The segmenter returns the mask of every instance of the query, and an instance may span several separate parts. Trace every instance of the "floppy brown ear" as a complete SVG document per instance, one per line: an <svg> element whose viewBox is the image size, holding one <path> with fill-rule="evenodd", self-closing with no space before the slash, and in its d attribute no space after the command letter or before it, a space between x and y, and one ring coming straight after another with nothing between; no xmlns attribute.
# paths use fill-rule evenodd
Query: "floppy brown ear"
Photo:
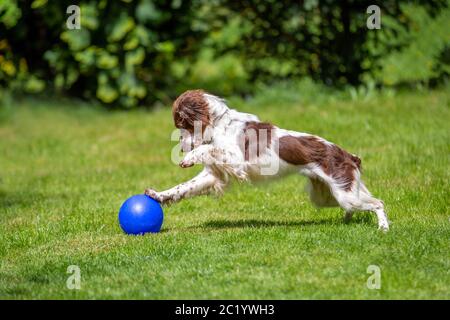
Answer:
<svg viewBox="0 0 450 320"><path fill-rule="evenodd" d="M180 95L175 101L173 105L172 111L173 115L174 123L177 128L181 128L189 130L193 130L195 121L200 121L202 124L202 131L209 125L210 121L208 103L204 97L204 90L189 90Z"/></svg>

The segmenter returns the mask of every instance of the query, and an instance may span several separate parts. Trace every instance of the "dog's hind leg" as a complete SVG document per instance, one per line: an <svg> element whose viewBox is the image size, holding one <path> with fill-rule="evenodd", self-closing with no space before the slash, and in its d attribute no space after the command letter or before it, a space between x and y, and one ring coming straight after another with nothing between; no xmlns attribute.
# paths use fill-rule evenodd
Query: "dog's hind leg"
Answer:
<svg viewBox="0 0 450 320"><path fill-rule="evenodd" d="M307 185L307 190L309 194L310 199L313 204L318 207L335 207L340 205L338 203L331 192L329 185L318 178L309 178L309 182Z"/></svg>
<svg viewBox="0 0 450 320"><path fill-rule="evenodd" d="M356 185L350 190L344 190L337 185L332 185L331 188L333 194L336 200L339 204L346 212L345 216L346 220L350 219L354 211L370 211L376 214L378 222L378 228L383 231L389 231L389 224L386 213L385 214L384 204L382 201L373 197L364 185L360 181L361 185L358 191Z"/></svg>
<svg viewBox="0 0 450 320"><path fill-rule="evenodd" d="M310 178L307 186L307 190L309 194L311 202L318 208L327 207L338 207L339 205L338 201L337 201L332 193L329 185L318 178ZM350 221L353 215L353 212L347 209L344 216L344 220L347 224Z"/></svg>
<svg viewBox="0 0 450 320"><path fill-rule="evenodd" d="M311 199L316 205L320 207L337 205L345 210L344 220L348 222L355 211L370 211L376 214L378 222L379 229L385 231L389 230L389 223L384 208L384 203L380 200L373 197L360 178L360 174L359 170L355 170L352 175L352 180L343 179L339 180L327 174L320 169L315 171L315 175L310 178L310 195Z"/></svg>

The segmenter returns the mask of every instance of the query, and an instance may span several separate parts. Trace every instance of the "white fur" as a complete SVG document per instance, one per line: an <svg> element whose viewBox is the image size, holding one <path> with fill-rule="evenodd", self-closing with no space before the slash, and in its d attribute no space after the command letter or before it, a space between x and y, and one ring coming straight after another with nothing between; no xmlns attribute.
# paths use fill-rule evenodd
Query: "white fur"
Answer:
<svg viewBox="0 0 450 320"><path fill-rule="evenodd" d="M208 103L211 122L203 137L193 136L186 132L181 131L181 146L183 151L187 152L180 164L181 167L189 167L195 164L201 164L205 168L197 176L190 180L165 191L158 192L152 189L147 189L145 193L164 204L178 201L184 198L208 193L212 191L221 193L232 177L242 181L264 179L278 177L291 173L299 173L311 179L308 189L312 202L321 207L340 205L345 211L345 220L350 219L354 211L371 211L375 213L378 219L379 229L388 230L389 224L384 209L383 202L373 197L360 179L359 170L350 191L345 191L339 182L325 173L317 164L311 163L303 166L290 164L278 157L277 143L272 143L268 150L250 161L246 161L239 139L242 135L246 122L251 121L259 121L257 116L229 109L224 100L209 94L203 94ZM310 134L286 130L275 127L272 136L273 141L287 135L296 136L306 136ZM323 143L333 144L321 138ZM191 151L191 145L195 145Z"/></svg>

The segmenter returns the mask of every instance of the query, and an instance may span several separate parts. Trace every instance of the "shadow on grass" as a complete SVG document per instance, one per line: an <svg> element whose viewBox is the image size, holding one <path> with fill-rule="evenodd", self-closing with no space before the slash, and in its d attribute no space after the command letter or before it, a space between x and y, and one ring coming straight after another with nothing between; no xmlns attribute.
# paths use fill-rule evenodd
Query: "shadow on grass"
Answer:
<svg viewBox="0 0 450 320"><path fill-rule="evenodd" d="M27 195L25 192L20 194L16 193L7 192L3 190L0 190L0 207L5 208L11 207L17 205L25 205L29 204L34 201L35 197L34 195L30 197L30 195Z"/></svg>
<svg viewBox="0 0 450 320"><path fill-rule="evenodd" d="M221 220L212 220L204 223L199 227L206 228L218 229L237 228L257 228L280 227L297 227L302 226L315 225L332 224L333 220L329 219L309 220L288 220L284 221L276 220L259 220L255 219L231 220L219 219Z"/></svg>
<svg viewBox="0 0 450 320"><path fill-rule="evenodd" d="M355 214L351 221L347 223L344 222L343 218L320 218L308 220L269 220L247 219L233 220L221 219L211 220L201 224L187 227L181 229L214 229L218 230L223 229L231 229L256 228L287 227L302 227L307 226L330 225L328 226L355 224L371 225L374 223L373 218L370 213L358 213L360 214ZM174 229L168 228L163 230L168 233Z"/></svg>
<svg viewBox="0 0 450 320"><path fill-rule="evenodd" d="M8 192L0 189L0 208L8 208L17 206L20 207L30 207L39 202L51 199L64 200L69 198L69 196L65 194L47 194L36 192Z"/></svg>
<svg viewBox="0 0 450 320"><path fill-rule="evenodd" d="M204 223L197 227L217 229L232 228L257 228L280 227L295 227L308 226L327 225L362 224L373 224L373 218L371 213L367 212L361 212L359 213L355 213L350 222L345 223L343 218L339 217L327 218L321 218L319 217L308 220L267 220L249 219L231 220L223 219L211 220Z"/></svg>

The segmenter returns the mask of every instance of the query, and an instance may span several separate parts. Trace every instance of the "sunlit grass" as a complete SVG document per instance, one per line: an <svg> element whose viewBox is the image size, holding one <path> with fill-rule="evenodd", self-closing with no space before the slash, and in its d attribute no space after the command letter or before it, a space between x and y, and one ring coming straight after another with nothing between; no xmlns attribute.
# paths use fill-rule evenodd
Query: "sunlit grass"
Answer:
<svg viewBox="0 0 450 320"><path fill-rule="evenodd" d="M176 142L169 141L173 127L169 108L153 111L107 112L76 103L27 101L17 102L0 124L0 298L256 298L279 299L342 298L450 298L449 143L449 93L444 90L373 97L367 100L329 99L321 95L316 99L296 100L293 92L288 99L259 104L231 99L232 105L286 128L318 134L361 156L364 170L363 177L371 191L385 202L392 225L389 234L378 232L375 218L369 213L356 214L351 224L344 225L340 209L316 210L303 192L305 179L294 176L266 185L233 185L223 198L199 197L166 208L162 233L137 237L123 235L117 221L117 209L128 196L143 192L145 187L167 188L194 175L201 168L181 169L170 162L170 151ZM68 265L79 265L82 277L81 291L66 289ZM369 264L381 267L381 290L369 290L366 285Z"/></svg>

